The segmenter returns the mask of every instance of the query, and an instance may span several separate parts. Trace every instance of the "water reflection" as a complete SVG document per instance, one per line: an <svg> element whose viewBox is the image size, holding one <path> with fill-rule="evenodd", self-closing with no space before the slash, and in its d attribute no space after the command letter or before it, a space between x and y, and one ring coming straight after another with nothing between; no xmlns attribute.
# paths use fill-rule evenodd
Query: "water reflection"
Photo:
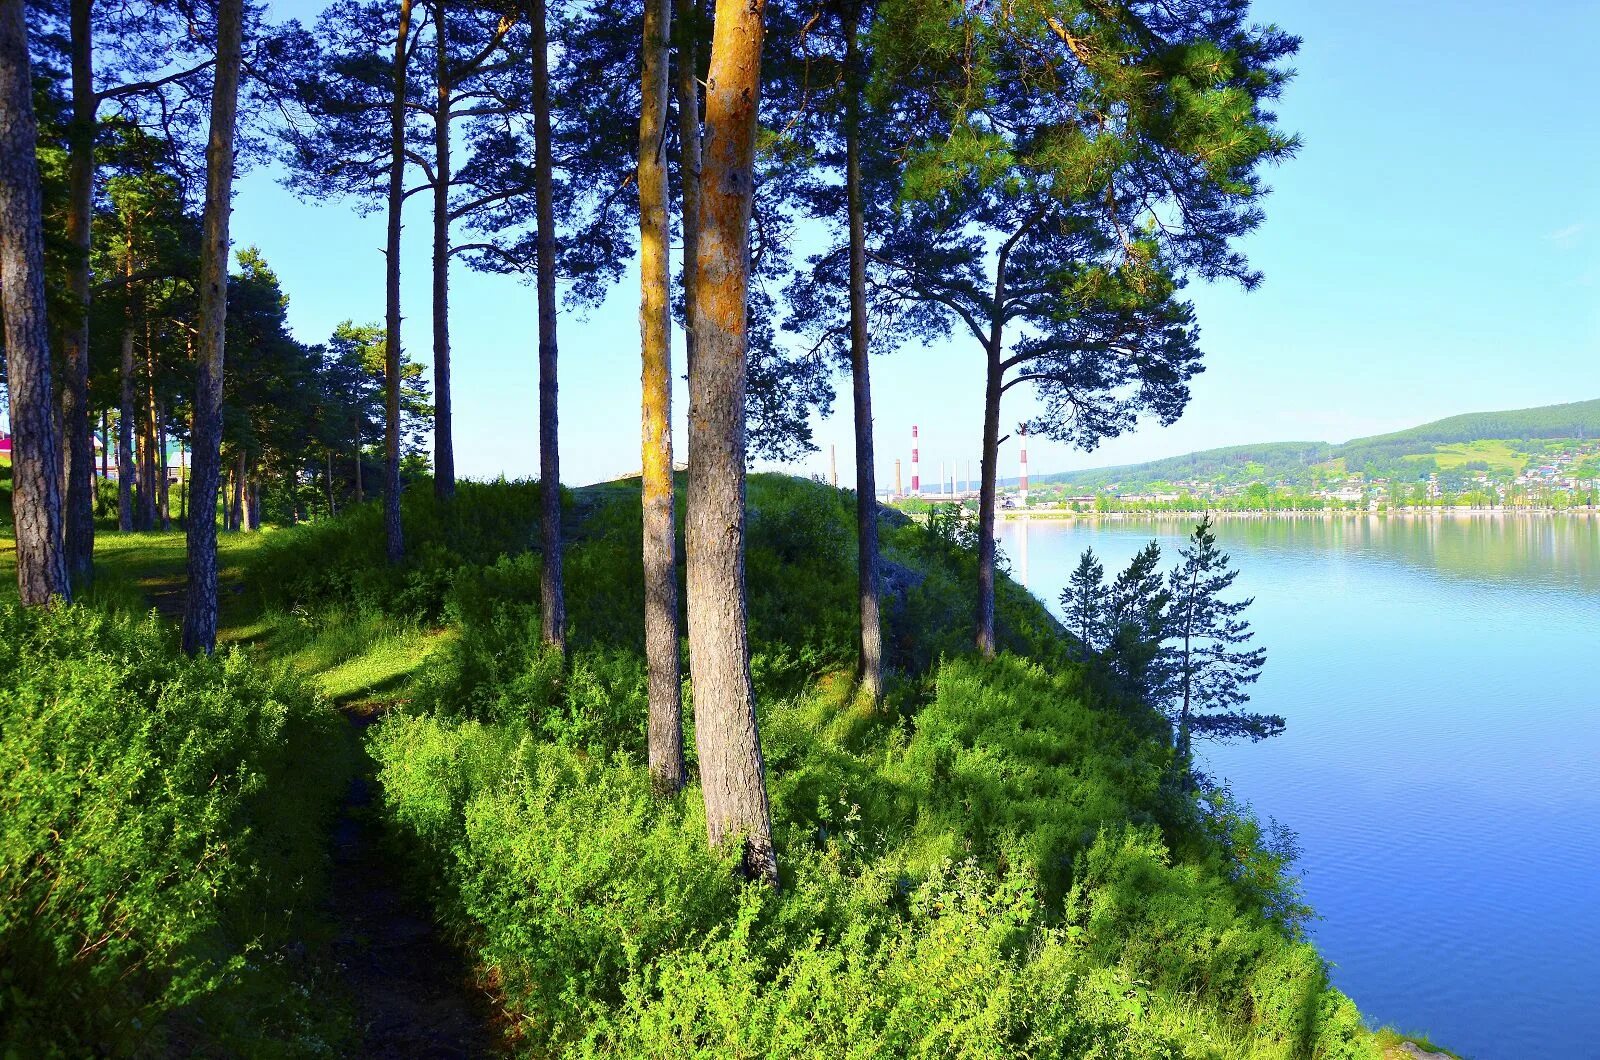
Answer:
<svg viewBox="0 0 1600 1060"><path fill-rule="evenodd" d="M1337 979L1373 1020L1428 1031L1457 1050L1480 1058L1595 1055L1589 985L1600 959L1600 724L1600 518L1578 514L1472 517L1224 518L1216 533L1241 570L1237 591L1257 598L1250 616L1270 656L1254 704L1289 719L1285 736L1258 746L1209 748L1204 759L1262 814L1290 824L1301 836L1307 897L1325 918L1313 929ZM1001 526L1001 543L1025 584L1052 607L1082 549L1093 546L1111 575L1150 538L1159 539L1170 560L1193 526L1192 518L1121 518L1098 521L1015 520Z"/></svg>

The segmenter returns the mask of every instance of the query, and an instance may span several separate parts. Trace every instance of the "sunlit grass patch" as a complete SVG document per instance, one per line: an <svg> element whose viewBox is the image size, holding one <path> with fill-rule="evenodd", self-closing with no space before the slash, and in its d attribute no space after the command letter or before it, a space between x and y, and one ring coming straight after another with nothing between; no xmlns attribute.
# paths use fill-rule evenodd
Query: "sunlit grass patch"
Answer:
<svg viewBox="0 0 1600 1060"><path fill-rule="evenodd" d="M1415 1055L1415 1051L1402 1048L1408 1044L1425 1054L1436 1054L1461 1060L1460 1054L1433 1042L1426 1035L1402 1033L1391 1027L1384 1027L1375 1032L1375 1039L1386 1060L1404 1060Z"/></svg>
<svg viewBox="0 0 1600 1060"><path fill-rule="evenodd" d="M233 639L250 645L289 674L310 682L332 701L344 703L391 692L400 687L429 654L457 635L452 631L425 627L413 618L391 616L381 612L334 609L323 611L266 612L229 631Z"/></svg>
<svg viewBox="0 0 1600 1060"><path fill-rule="evenodd" d="M1433 457L1440 469L1450 470L1472 463L1484 463L1494 472L1520 473L1528 463L1528 455L1518 450L1514 441L1493 439L1459 443L1443 444L1436 447Z"/></svg>

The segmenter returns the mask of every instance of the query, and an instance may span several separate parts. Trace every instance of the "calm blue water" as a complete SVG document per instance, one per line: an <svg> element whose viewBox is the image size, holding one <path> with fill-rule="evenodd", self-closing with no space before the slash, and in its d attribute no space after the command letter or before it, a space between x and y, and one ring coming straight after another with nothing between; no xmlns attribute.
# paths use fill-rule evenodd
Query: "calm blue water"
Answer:
<svg viewBox="0 0 1600 1060"><path fill-rule="evenodd" d="M1275 817L1300 835L1305 895L1322 918L1312 928L1341 988L1354 998L1372 1024L1422 1032L1474 1058L1600 1057L1600 565L1600 518L1526 516L1437 520L1406 518L1224 520L1216 534L1242 572L1235 588L1257 599L1250 615L1269 659L1253 703L1288 720L1286 735L1257 745L1206 748L1204 758L1261 817ZM1080 551L1093 546L1110 575L1153 537L1171 557L1191 524L1172 520L1053 522L1002 523L1001 543L1016 576L1053 606Z"/></svg>

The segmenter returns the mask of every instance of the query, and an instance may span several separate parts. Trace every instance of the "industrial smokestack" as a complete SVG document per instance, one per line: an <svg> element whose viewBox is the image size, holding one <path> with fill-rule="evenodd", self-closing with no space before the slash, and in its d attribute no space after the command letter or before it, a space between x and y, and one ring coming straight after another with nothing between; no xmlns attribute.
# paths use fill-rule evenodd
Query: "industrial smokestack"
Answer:
<svg viewBox="0 0 1600 1060"><path fill-rule="evenodd" d="M911 492L913 496L920 496L920 480L918 439L919 434L917 425L913 425L912 430L911 479Z"/></svg>
<svg viewBox="0 0 1600 1060"><path fill-rule="evenodd" d="M1022 507L1027 507L1029 487L1028 476L1028 467L1026 443L1027 434L1025 426L1020 429L1021 444L1020 449L1020 479L1019 502Z"/></svg>
<svg viewBox="0 0 1600 1060"><path fill-rule="evenodd" d="M901 461L896 457L894 467L894 495L897 499L903 496L901 472Z"/></svg>
<svg viewBox="0 0 1600 1060"><path fill-rule="evenodd" d="M945 492L946 473L946 463L941 460L940 476L937 489L937 493L942 494Z"/></svg>
<svg viewBox="0 0 1600 1060"><path fill-rule="evenodd" d="M830 444L830 482L833 488L837 489L838 483L836 457L836 444Z"/></svg>

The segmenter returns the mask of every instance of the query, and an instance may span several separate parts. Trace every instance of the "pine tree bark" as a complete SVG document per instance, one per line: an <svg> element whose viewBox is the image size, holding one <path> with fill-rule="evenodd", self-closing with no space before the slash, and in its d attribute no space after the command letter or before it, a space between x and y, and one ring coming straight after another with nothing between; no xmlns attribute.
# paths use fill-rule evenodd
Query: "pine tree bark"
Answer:
<svg viewBox="0 0 1600 1060"><path fill-rule="evenodd" d="M231 499L229 503L228 521L228 529L233 532L240 532L244 526L244 518L243 514L246 473L246 457L242 448L238 453L231 477Z"/></svg>
<svg viewBox="0 0 1600 1060"><path fill-rule="evenodd" d="M169 485L169 474L167 450L167 438L164 422L164 410L158 405L156 411L156 444L158 484L158 511L160 527L163 531L169 530L171 525Z"/></svg>
<svg viewBox="0 0 1600 1060"><path fill-rule="evenodd" d="M259 468L250 473L246 505L246 527L251 532L258 532L261 527L261 514Z"/></svg>
<svg viewBox="0 0 1600 1060"><path fill-rule="evenodd" d="M673 0L679 55L675 83L680 151L683 256L682 281L684 292L685 345L687 366L692 373L695 356L696 285L695 272L698 259L702 154L699 85L697 78L697 58L698 20L694 0Z"/></svg>
<svg viewBox="0 0 1600 1060"><path fill-rule="evenodd" d="M984 658L993 658L997 650L995 623L996 548L995 543L996 503L1001 402L1005 388L1005 369L1002 357L1008 292L1007 277L1009 255L1038 219L1038 214L1024 223L1001 244L997 253L989 336L985 344L985 390L978 537L978 596L976 612L976 644Z"/></svg>
<svg viewBox="0 0 1600 1060"><path fill-rule="evenodd" d="M671 342L668 186L665 161L666 117L669 95L670 0L645 0L641 84L641 112L638 152L641 281L642 491L645 645L648 675L648 755L650 772L657 792L668 793L680 790L686 778L682 731L671 416Z"/></svg>
<svg viewBox="0 0 1600 1060"><path fill-rule="evenodd" d="M446 0L435 0L436 74L435 156L433 194L432 326L433 330L435 411L434 434L434 487L437 498L446 501L455 495L450 355L448 278L449 264L450 111L452 86L450 82Z"/></svg>
<svg viewBox="0 0 1600 1060"><path fill-rule="evenodd" d="M995 542L996 498L1000 408L1003 385L999 345L990 342L986 350L985 392L982 437L978 539L978 592L976 622L976 644L984 658L993 658L996 653L995 615Z"/></svg>
<svg viewBox="0 0 1600 1060"><path fill-rule="evenodd" d="M69 127L68 161L69 201L65 234L74 251L68 278L74 313L64 330L64 376L61 394L64 474L65 480L64 545L69 577L82 588L93 575L94 519L93 451L89 389L89 352L90 256L93 206L94 145L98 100L93 85L93 56L91 0L71 0L69 11L70 55L73 112Z"/></svg>
<svg viewBox="0 0 1600 1060"><path fill-rule="evenodd" d="M402 357L400 288L401 270L401 235L404 194L406 105L412 0L400 0L393 74L393 97L391 103L391 153L389 177L386 256L386 317L385 384L386 413L384 511L387 557L390 563L397 564L405 559L401 511L400 450L401 446L400 401Z"/></svg>
<svg viewBox="0 0 1600 1060"><path fill-rule="evenodd" d="M13 449L13 500L19 593L24 605L41 605L72 598L64 544L62 500L62 460L53 412L49 336L45 298L42 205L24 0L0 0L0 314L3 318Z"/></svg>
<svg viewBox="0 0 1600 1060"><path fill-rule="evenodd" d="M746 378L749 227L753 198L753 156L759 92L764 0L718 0L707 90L696 286L696 356L690 375L688 510L687 533L689 628L698 756L711 845L743 842L743 869L749 877L777 886L778 871L750 671L744 568L746 442L744 405Z"/></svg>
<svg viewBox="0 0 1600 1060"><path fill-rule="evenodd" d="M549 95L549 66L546 0L531 0L530 14L533 60L532 98L535 122L535 171L539 392L539 411L542 573L541 581L543 641L565 656L566 642L560 487L556 306L556 263L553 209L553 148Z"/></svg>
<svg viewBox="0 0 1600 1060"><path fill-rule="evenodd" d="M142 531L154 531L157 521L157 495L155 461L155 407L154 390L155 360L151 323L147 313L145 319L145 389L140 411L140 453L139 504L137 516L137 528Z"/></svg>
<svg viewBox="0 0 1600 1060"><path fill-rule="evenodd" d="M134 467L133 436L135 413L135 340L133 299L136 293L131 284L128 293L129 300L121 341L119 410L117 431L118 439L118 525L121 532L131 532L134 527ZM125 274L131 278L134 271L132 224L130 215L128 246L125 258Z"/></svg>
<svg viewBox="0 0 1600 1060"><path fill-rule="evenodd" d="M222 406L230 218L234 164L233 150L241 60L243 0L219 0L216 61L206 159L206 193L203 213L199 292L199 344L196 352L197 382L193 416L195 513L187 529L187 588L183 629L183 648L190 654L214 651L218 620L218 588L216 511L221 460Z"/></svg>
<svg viewBox="0 0 1600 1060"><path fill-rule="evenodd" d="M883 645L879 582L878 523L865 273L866 247L860 154L861 93L865 90L858 44L860 5L853 6L846 25L846 112L845 116L847 208L849 216L849 264L852 390L854 418L858 534L859 676L861 691L875 705L881 701L883 682Z"/></svg>

